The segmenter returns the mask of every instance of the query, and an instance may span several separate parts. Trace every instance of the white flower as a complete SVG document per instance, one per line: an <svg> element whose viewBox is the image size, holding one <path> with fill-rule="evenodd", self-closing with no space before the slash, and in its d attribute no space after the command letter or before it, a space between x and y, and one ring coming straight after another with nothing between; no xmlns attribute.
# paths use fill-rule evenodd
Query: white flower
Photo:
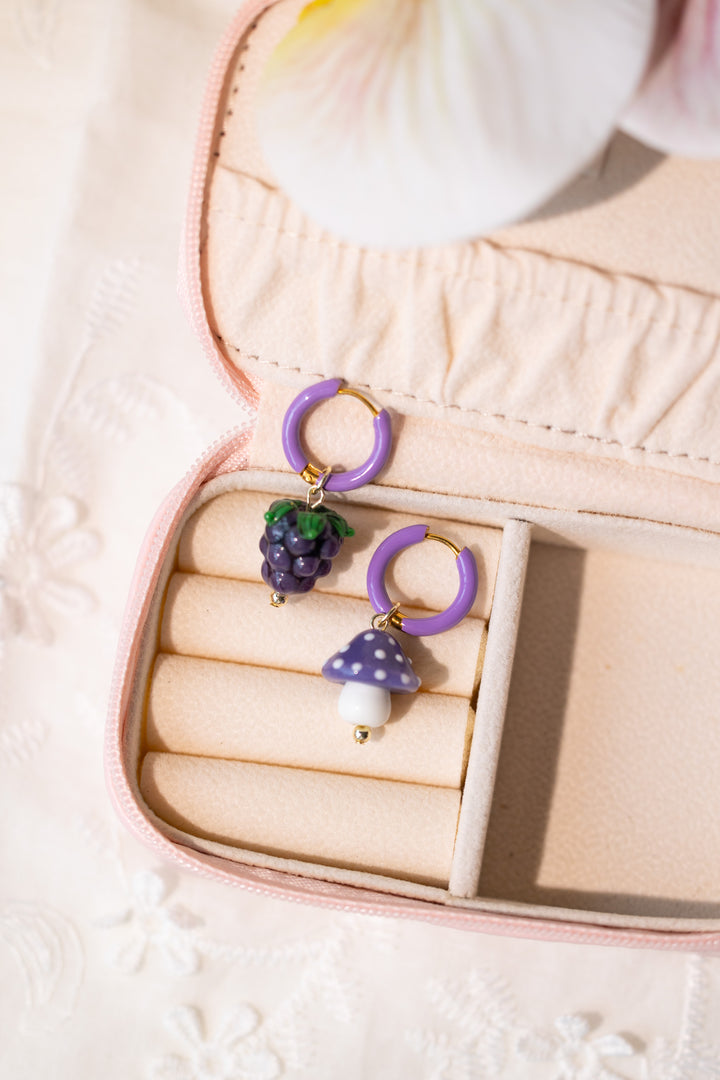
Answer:
<svg viewBox="0 0 720 1080"><path fill-rule="evenodd" d="M575 0L571 4L550 0L328 0L309 4L268 60L256 96L256 130L268 165L279 185L317 224L354 243L402 247L451 242L476 237L529 214L576 176L605 146L643 74L652 42L656 4L650 0Z"/></svg>
<svg viewBox="0 0 720 1080"><path fill-rule="evenodd" d="M551 1062L555 1065L554 1080L617 1080L619 1074L606 1067L605 1057L632 1056L636 1051L622 1035L612 1034L590 1039L591 1023L586 1017L577 1014L559 1016L554 1022L552 1030L527 1032L520 1037L517 1043L517 1052L525 1060L537 1062Z"/></svg>
<svg viewBox="0 0 720 1080"><path fill-rule="evenodd" d="M48 609L64 615L83 615L94 607L95 599L90 590L64 576L65 569L94 556L101 546L96 532L78 526L81 514L80 504L75 499L65 496L46 497L31 488L14 484L0 485L0 639L19 635L44 643L52 642L53 633L47 617Z"/></svg>
<svg viewBox="0 0 720 1080"><path fill-rule="evenodd" d="M658 50L659 61L651 68L621 121L621 127L636 138L665 153L686 157L717 158L720 154L720 3L716 0L686 0L682 5L666 3L659 8L661 40L665 47Z"/></svg>
<svg viewBox="0 0 720 1080"><path fill-rule="evenodd" d="M280 1074L282 1068L280 1060L265 1044L258 1032L259 1018L255 1009L244 1003L225 1014L214 1039L206 1039L202 1015L197 1008L187 1005L177 1006L165 1016L165 1025L169 1032L185 1043L188 1049L186 1056L168 1055L156 1061L151 1068L151 1080L272 1080Z"/></svg>
<svg viewBox="0 0 720 1080"><path fill-rule="evenodd" d="M141 871L134 875L131 886L131 907L120 913L103 919L100 924L107 928L130 923L129 931L111 956L112 964L125 974L133 974L140 971L151 948L160 952L169 971L176 975L187 975L195 973L200 968L201 956L192 931L202 923L201 919L180 905L169 906L166 902L171 889L159 873L152 871Z"/></svg>

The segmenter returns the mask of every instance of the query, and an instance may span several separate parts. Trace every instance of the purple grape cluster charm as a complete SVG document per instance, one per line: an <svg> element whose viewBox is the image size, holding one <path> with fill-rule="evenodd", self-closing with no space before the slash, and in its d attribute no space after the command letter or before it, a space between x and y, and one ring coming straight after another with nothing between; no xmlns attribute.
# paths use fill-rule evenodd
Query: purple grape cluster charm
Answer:
<svg viewBox="0 0 720 1080"><path fill-rule="evenodd" d="M274 607L284 604L288 595L309 592L319 578L326 576L332 568L332 561L340 551L345 537L354 535L354 531L343 517L334 510L321 505L309 506L304 500L280 499L273 502L264 516L266 524L259 546L264 557L261 570L263 579L273 590L271 601Z"/></svg>
<svg viewBox="0 0 720 1080"><path fill-rule="evenodd" d="M339 513L323 505L326 492L341 493L353 490L372 480L385 464L391 449L391 426L389 412L378 408L362 394L344 385L341 379L328 379L304 390L292 401L284 417L282 427L282 445L289 464L309 486L305 501L288 498L276 499L265 514L266 528L259 545L263 556L262 577L272 590L271 604L276 607L283 605L289 595L309 593L318 579L328 574L345 538L354 535L354 531ZM368 408L373 417L374 439L373 450L365 462L349 471L338 471L330 467L319 467L308 460L300 440L300 427L307 410L337 394L357 398Z"/></svg>

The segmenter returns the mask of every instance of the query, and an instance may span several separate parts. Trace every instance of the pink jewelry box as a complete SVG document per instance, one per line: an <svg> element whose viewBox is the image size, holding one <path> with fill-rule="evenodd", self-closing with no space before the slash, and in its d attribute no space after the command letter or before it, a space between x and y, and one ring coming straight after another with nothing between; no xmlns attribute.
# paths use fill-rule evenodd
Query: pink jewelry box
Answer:
<svg viewBox="0 0 720 1080"><path fill-rule="evenodd" d="M233 432L210 448L158 511L140 557L124 622L108 722L107 769L113 800L126 823L158 852L211 877L283 897L512 935L694 950L720 947L719 663L720 558L718 337L720 324L716 166L667 161L625 189L623 171L638 172L634 145L621 146L615 172L583 182L612 197L554 220L529 222L482 242L416 252L360 251L323 234L275 189L254 141L250 118L254 84L268 51L299 11L299 0L245 4L221 45L211 73L196 154L181 273L185 304L211 364L238 403L259 410L253 433ZM181 530L204 499L235 489L300 494L279 447L278 421L297 389L330 375L342 377L394 413L395 453L379 483L357 494L360 505L502 530L472 742L446 886L233 847L163 822L145 803L139 785L145 707L168 583L175 567ZM363 445L363 420L330 413L307 433L319 446Z"/></svg>

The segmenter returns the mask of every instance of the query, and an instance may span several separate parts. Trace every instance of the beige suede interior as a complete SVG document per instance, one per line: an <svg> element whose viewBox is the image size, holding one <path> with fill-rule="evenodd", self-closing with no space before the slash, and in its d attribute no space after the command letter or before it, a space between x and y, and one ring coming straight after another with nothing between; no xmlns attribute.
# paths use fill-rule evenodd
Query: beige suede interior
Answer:
<svg viewBox="0 0 720 1080"><path fill-rule="evenodd" d="M720 913L720 803L717 781L720 767L720 666L716 612L720 603L720 572L601 551L566 549L538 543L530 553L522 618L480 882L481 895L649 915L717 917Z"/></svg>
<svg viewBox="0 0 720 1080"><path fill-rule="evenodd" d="M281 0L261 16L242 44L228 77L208 186L203 257L208 318L225 359L263 382L249 470L206 484L177 536L149 618L126 745L140 801L158 826L179 843L230 860L471 909L680 931L720 928L720 512L720 267L720 165L664 160L618 136L597 165L535 218L482 241L416 253L356 249L324 234L278 191L259 153L251 119L254 88L268 50L295 18L302 0ZM332 375L364 389L393 412L394 452L379 481L343 500L357 533L315 592L276 612L259 577L261 513L272 497L303 492L284 460L279 421L298 387ZM471 545L479 557L481 586L472 616L449 634L406 642L424 686L414 700L401 702L380 737L360 749L332 712L335 690L317 675L326 656L368 622L364 580L368 557L381 536L430 515L451 539ZM333 400L313 411L302 428L309 461L351 468L366 457L372 437L366 410L353 399ZM404 604L439 611L454 592L453 562L437 545L424 544L398 558L387 581Z"/></svg>
<svg viewBox="0 0 720 1080"><path fill-rule="evenodd" d="M296 857L401 877L430 884L444 885L449 877L460 799L459 790L320 771L166 753L149 753L144 756L140 787L149 805L168 823L228 844L255 846L269 854Z"/></svg>
<svg viewBox="0 0 720 1080"><path fill-rule="evenodd" d="M400 709L378 741L358 749L340 721L326 715L335 689L307 669L302 650L284 665L254 639L248 647L250 663L207 657L207 646L175 654L173 582L194 579L266 593L248 621L245 598L226 611L203 594L180 622L203 643L209 618L242 624L244 633L225 635L241 644L260 619L270 620L279 651L294 636L287 615L310 620L306 638L334 650L339 628L351 634L343 605L366 602L329 590L313 598L324 614L310 615L313 594L278 612L268 605L266 587L211 572L211 525L225 549L243 502L255 509L267 499L251 485L288 495L298 486L296 476L253 471L225 476L207 485L179 535L147 628L147 659L138 674L151 688L146 702L140 693L128 740L138 761L149 750L138 794L171 835L212 854L305 875L490 910L548 913L623 926L706 929L720 919L718 874L720 799L714 782L720 754L714 698L719 678L714 617L720 594L719 538L683 528L559 512L534 512L535 524L508 519L500 546L496 529L475 524L502 516L503 506L374 484L362 494L368 506L350 507L347 517L393 522L388 503L399 505L398 520L424 520L428 502L448 512L443 528L478 538L486 583L480 610L491 609L487 649L482 632L475 660L485 659L465 781L469 707L476 682L462 654L448 694L445 665L426 659L426 685L415 701ZM348 781L348 807L362 775L371 783L367 820L373 820L372 841L355 846L344 816L329 812L327 777ZM424 544L398 559L398 577L413 580L409 558L421 556L448 568L437 545ZM299 730L294 693L310 715ZM437 647L448 634L408 645ZM220 560L245 557L219 549ZM268 692L281 703L268 708Z"/></svg>
<svg viewBox="0 0 720 1080"><path fill-rule="evenodd" d="M166 587L159 631L159 650L150 679L140 788L148 804L163 821L205 838L279 854L446 886L450 875L461 794L502 534L498 528L428 517L434 531L472 549L479 568L480 586L472 613L452 630L432 638L404 637L403 647L423 685L418 695L395 695L390 722L363 747L355 745L351 728L337 717L338 689L318 676L324 660L368 624L373 613L364 590L369 558L382 537L418 518L358 504L346 512L357 534L346 542L332 574L307 595L290 601L280 611L270 606L268 586L258 580L263 514L276 495L244 489L218 494L198 508L179 536L177 567ZM438 544L425 543L400 553L387 576L388 587L407 613L421 616L445 607L458 588L453 556Z"/></svg>

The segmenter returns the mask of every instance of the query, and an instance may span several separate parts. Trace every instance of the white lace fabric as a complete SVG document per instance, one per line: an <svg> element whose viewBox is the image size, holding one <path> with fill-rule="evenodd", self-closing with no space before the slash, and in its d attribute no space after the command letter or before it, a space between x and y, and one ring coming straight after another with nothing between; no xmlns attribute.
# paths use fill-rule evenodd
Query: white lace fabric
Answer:
<svg viewBox="0 0 720 1080"><path fill-rule="evenodd" d="M0 1075L10 1078L147 1077L168 1080L268 1080L273 1077L475 1080L488 1077L667 1080L702 1080L720 1075L720 958L509 940L284 903L226 887L161 864L118 825L102 777L102 727L119 622L140 540L160 500L212 438L245 419L208 370L175 299L175 263L197 112L212 47L233 10L228 0L184 6L165 0L119 0L112 9L77 0L12 0L0 14L0 78L6 106L0 121L5 140L0 226L4 244L0 523L0 959Z"/></svg>

